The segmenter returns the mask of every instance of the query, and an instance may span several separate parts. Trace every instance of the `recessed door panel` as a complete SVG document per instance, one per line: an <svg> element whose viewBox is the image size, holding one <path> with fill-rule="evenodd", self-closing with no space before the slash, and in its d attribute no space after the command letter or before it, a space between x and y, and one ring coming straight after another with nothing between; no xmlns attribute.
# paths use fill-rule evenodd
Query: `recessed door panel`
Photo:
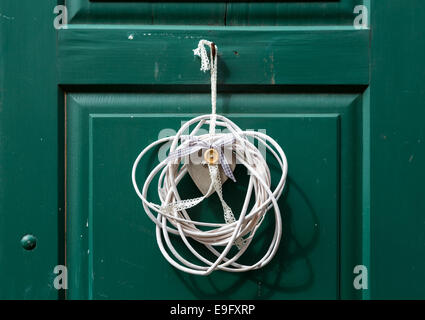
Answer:
<svg viewBox="0 0 425 320"><path fill-rule="evenodd" d="M205 299L209 298L262 299L327 298L354 297L354 292L341 276L347 273L346 266L358 258L361 239L354 226L360 225L359 196L359 168L356 164L359 157L358 131L361 118L361 94L222 94L217 108L244 129L261 130L274 138L285 150L290 168L286 190L279 202L282 213L284 235L277 255L268 266L260 270L243 274L229 274L219 271L208 277L188 275L173 268L162 256L156 244L155 227L145 214L140 201L133 189L130 176L133 162L142 148L157 139L172 134L186 121L194 116L208 111L209 95L201 93L193 94L182 93L132 94L70 93L67 97L67 263L70 273L69 298L113 299L117 298L140 299ZM236 171L237 185L230 181L224 183L224 194L237 217L248 178L245 170L238 164ZM245 261L253 261L262 253L270 238L274 215L270 211L252 247L245 255ZM218 200L213 195L205 203L189 211L195 219L224 222ZM137 178L140 184L158 161L158 156L154 151L140 166ZM182 198L200 196L189 177L180 184ZM276 164L268 154L274 184L279 175ZM172 237L174 244L186 254L177 237ZM352 224L351 233L340 234L345 229L344 224ZM154 186L149 195L153 201L158 201ZM163 155L167 147L156 150Z"/></svg>

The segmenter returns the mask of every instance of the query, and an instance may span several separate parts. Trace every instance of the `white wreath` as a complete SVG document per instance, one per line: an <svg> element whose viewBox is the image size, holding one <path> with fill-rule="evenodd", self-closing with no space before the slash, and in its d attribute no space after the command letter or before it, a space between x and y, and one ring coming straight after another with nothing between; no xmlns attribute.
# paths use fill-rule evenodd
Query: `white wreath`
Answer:
<svg viewBox="0 0 425 320"><path fill-rule="evenodd" d="M263 133L252 131L243 131L229 119L216 113L217 55L212 53L217 51L217 47L209 41L201 40L194 51L202 60L201 71L211 70L211 85L212 113L199 116L185 123L175 135L155 141L144 149L135 160L132 171L132 180L135 191L141 200L148 216L156 225L156 235L159 249L168 262L178 269L192 274L208 275L215 270L222 270L232 272L242 272L260 268L269 263L277 251L282 233L282 220L277 201L281 195L285 185L288 167L285 153L275 140ZM176 187L188 171L188 163L179 164L184 157L207 147L217 151L215 162L208 165L211 182L207 194L198 198L182 200ZM224 200L221 180L219 172L220 166L229 177L235 180L221 151L230 148L237 162L245 166L250 176L248 187L243 206L237 222L231 209ZM273 237L266 254L252 265L244 265L236 262L247 249L266 214L271 208L275 211L275 225ZM192 220L186 210L202 202L213 190L217 193L223 208L225 223L212 223ZM136 181L136 172L139 162L147 152L156 146L171 141L169 157L157 165L148 176L140 192ZM281 179L276 187L272 192L270 171L264 158L248 137L255 139L275 157L281 168ZM171 243L169 233L179 236L190 251L203 265L194 264L181 256ZM161 205L147 201L147 195L151 182L159 172L158 193ZM189 243L188 237L203 245L216 257L215 261L211 261L205 257ZM199 136L195 135L203 125L209 125L209 134ZM227 257L234 244L240 250L231 258ZM214 133L217 126L227 130L231 133ZM210 46L211 59L208 61L205 45ZM191 126L195 126L188 136L181 134ZM247 212L252 195L255 199L253 207ZM198 226L209 227L208 231L199 230ZM218 251L215 247L225 247L222 251Z"/></svg>

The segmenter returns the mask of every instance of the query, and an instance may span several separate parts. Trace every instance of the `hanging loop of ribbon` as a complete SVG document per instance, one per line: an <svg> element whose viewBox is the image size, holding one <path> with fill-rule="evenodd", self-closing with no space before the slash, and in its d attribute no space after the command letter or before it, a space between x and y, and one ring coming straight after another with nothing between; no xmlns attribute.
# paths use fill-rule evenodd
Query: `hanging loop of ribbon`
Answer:
<svg viewBox="0 0 425 320"><path fill-rule="evenodd" d="M201 66L200 70L205 72L211 70L215 68L217 52L217 47L214 42L213 42L206 40L200 40L197 48L193 50L195 56L199 56L201 59ZM208 57L207 51L205 47L206 46L210 47L211 54L210 55L210 60Z"/></svg>
<svg viewBox="0 0 425 320"><path fill-rule="evenodd" d="M215 134L216 111L217 89L217 58L218 48L215 43L207 40L200 40L197 48L193 50L195 56L199 56L201 59L201 71L207 72L206 71L210 70L211 76L211 114L212 114L209 131L211 135ZM205 46L210 46L210 58L209 60Z"/></svg>

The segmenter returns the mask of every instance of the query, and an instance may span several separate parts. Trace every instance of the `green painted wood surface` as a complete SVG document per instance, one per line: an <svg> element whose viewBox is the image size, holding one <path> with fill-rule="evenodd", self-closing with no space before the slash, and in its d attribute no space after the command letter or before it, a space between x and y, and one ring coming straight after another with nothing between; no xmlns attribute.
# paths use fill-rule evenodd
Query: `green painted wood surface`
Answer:
<svg viewBox="0 0 425 320"><path fill-rule="evenodd" d="M322 84L367 84L369 80L368 49L369 39L368 30L359 31L352 28L333 27L279 28L234 28L230 30L220 27L210 28L168 27L110 26L76 25L59 31L59 75L61 84L207 84L210 76L199 72L198 58L191 53L200 39L207 38L219 44L219 75L221 84L252 84L256 85L269 84Z"/></svg>
<svg viewBox="0 0 425 320"><path fill-rule="evenodd" d="M116 24L171 25L201 25L244 26L249 25L275 26L327 25L344 25L351 26L354 18L353 8L358 4L363 4L362 0L317 1L313 2L307 1L274 1L270 2L256 1L252 3L244 3L242 1L207 1L185 2L187 1L163 2L158 3L143 1L122 2L114 1L71 0L66 2L70 12L70 22L77 24Z"/></svg>
<svg viewBox="0 0 425 320"><path fill-rule="evenodd" d="M271 25L278 26L295 26L318 25L344 25L351 26L354 18L353 8L359 4L363 4L363 0L344 0L340 1L320 1L314 2L304 1L299 1L295 3L290 1L282 1L266 2L258 1L242 3L236 2L228 2L226 25L231 26L243 25L244 26L267 26Z"/></svg>
<svg viewBox="0 0 425 320"><path fill-rule="evenodd" d="M145 215L129 179L133 160L145 145L180 127L181 123L209 108L208 94L177 93L173 94L86 94L72 93L67 96L68 159L67 258L71 280L68 298L112 299L116 298L141 299L179 298L284 299L355 298L357 293L352 286L352 264L361 259L361 217L358 213L361 205L361 167L357 164L361 157L361 126L362 100L360 94L231 94L221 95L218 104L218 112L225 114L245 128L259 129L274 137L285 148L291 168L286 194L280 202L283 212L285 236L278 255L268 268L242 275L218 272L210 277L189 276L174 269L162 256L157 248L153 224ZM224 194L237 215L248 178L243 168L237 168L238 189L231 182L224 184ZM217 199L213 198L200 207L190 211L192 216L213 221L222 221L214 213L219 211ZM254 249L247 253L248 262L261 252L259 245L267 245L267 228L262 228ZM153 153L140 167L138 180L142 183L144 177L158 161ZM192 182L188 178L179 189L183 198L199 196ZM274 184L278 176L277 166L270 162ZM155 200L157 195L153 192L149 195Z"/></svg>
<svg viewBox="0 0 425 320"><path fill-rule="evenodd" d="M62 1L45 0L41 2L4 0L0 2L0 298L43 299L65 298L53 286L53 266L65 263L65 250L70 274L68 298L141 298L146 280L140 275L145 265L152 272L167 270L173 283L169 297L176 297L179 289L186 298L253 297L262 299L323 298L424 298L425 236L425 203L422 182L425 177L424 64L425 48L420 36L424 26L424 3L420 0L363 1L371 10L371 30L356 31L351 27L353 0L310 3L228 3L223 10L223 3L195 5L178 11L161 3L149 16L149 3L107 3L78 0L66 1L70 9L71 26L57 33L53 27L53 7ZM132 197L133 193L124 176L129 162L146 142L157 139L157 126L177 127L181 118L161 117L157 113L189 118L208 109L208 75L199 72L198 61L190 54L200 37L211 38L220 45L220 111L253 128L265 128L285 146L291 161L290 180L284 205L288 209L289 232L278 258L269 268L274 272L246 274L237 279L232 275L214 275L215 287L204 280L180 274L165 263L151 240L151 225ZM65 246L64 188L65 116L71 126L68 132L68 195L67 242ZM353 266L364 263L369 269L369 291L352 291ZM22 248L20 241L26 233L37 237L37 246L31 252ZM312 226L311 209L317 214L318 232ZM64 111L65 91L68 97L68 113ZM160 298L158 292L150 288L153 297Z"/></svg>
<svg viewBox="0 0 425 320"><path fill-rule="evenodd" d="M371 217L370 224L371 246L370 278L371 284L371 299L425 299L425 208L425 195L423 183L425 179L425 60L425 42L421 40L425 26L425 3L421 1L410 1L408 7L406 2L397 0L380 6L379 1L372 1L372 21L373 33L372 52L372 73L370 89L371 117ZM387 18L392 17L404 25L397 25Z"/></svg>
<svg viewBox="0 0 425 320"><path fill-rule="evenodd" d="M56 59L55 30L52 26L52 12L56 1L48 0L36 3L32 1L0 1L0 8L0 299L57 299L60 293L53 287L54 267L63 262L64 238L63 215L64 211L63 194L63 109L57 83L55 64ZM34 234L38 239L36 248L31 251L24 250L19 240L26 234Z"/></svg>
<svg viewBox="0 0 425 320"><path fill-rule="evenodd" d="M181 25L189 24L196 25L222 25L226 14L226 3L199 3L195 2L179 3L168 2L162 3L148 2L144 1L128 3L111 2L113 3L92 2L88 0L73 0L66 3L69 9L71 23L86 24L84 23L115 24L141 24L148 25L152 24Z"/></svg>

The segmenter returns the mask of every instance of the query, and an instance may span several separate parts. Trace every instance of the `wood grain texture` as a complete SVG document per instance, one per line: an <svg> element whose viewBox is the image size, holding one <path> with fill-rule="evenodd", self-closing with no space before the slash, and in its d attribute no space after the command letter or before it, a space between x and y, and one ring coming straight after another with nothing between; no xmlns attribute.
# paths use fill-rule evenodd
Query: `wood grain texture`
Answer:
<svg viewBox="0 0 425 320"><path fill-rule="evenodd" d="M421 0L406 1L394 0L389 2L372 1L372 24L373 32L372 55L372 78L370 87L371 111L371 172L370 233L371 237L370 280L371 299L423 299L425 295L425 194L424 189L425 171L425 44L423 37L425 26L425 2ZM400 24L394 24L390 17L396 17Z"/></svg>
<svg viewBox="0 0 425 320"><path fill-rule="evenodd" d="M61 84L209 84L209 75L199 71L199 58L193 56L192 49L196 48L198 41L205 38L216 42L219 48L219 84L319 84L323 85L334 84L367 84L369 80L369 31L335 27L305 28L213 28L215 29L178 27L168 28L162 27L154 28L130 27L84 26L80 25L59 31L58 71Z"/></svg>
<svg viewBox="0 0 425 320"><path fill-rule="evenodd" d="M276 279L276 271L264 273L264 279L245 273L249 287L241 286L230 294L273 297L271 290L280 290L284 297L312 297L392 299L420 299L424 297L425 242L423 182L425 178L424 63L425 45L421 38L425 26L423 0L362 1L371 5L371 30L356 31L351 28L350 10L357 1L351 0L311 3L295 1L279 4L229 4L223 13L221 6L202 15L199 5L174 13L167 19L169 9L164 5L153 10L150 3L96 3L85 0L67 0L72 25L57 34L52 25L53 9L61 0L27 1L1 0L0 8L0 299L55 299L63 297L53 286L55 264L64 264L64 126L63 93L58 86L72 84L69 136L69 206L74 215L68 217L69 284L74 290L67 298L107 298L108 291L118 298L139 294L145 283L116 282L132 273L139 274L144 262L155 272L162 260L159 254L143 256L144 249L157 250L153 241L140 242L139 235L149 238L151 230L141 228L143 216L139 203L129 201L130 209L122 214L120 198L135 196L128 180L131 161L147 139L146 132L150 132L153 140L159 123L178 125L183 111L189 117L208 109L207 84L210 76L199 71L199 61L190 53L201 37L217 41L220 51L220 81L228 94L220 96L220 112L246 115L238 120L253 128L263 128L283 142L290 159L291 186L285 208L296 208L288 221L295 225L295 238L302 245L275 262L287 273L286 264L296 261L290 279L306 280L287 284L287 278ZM369 267L369 291L353 291L353 266L361 263ZM187 296L199 298L211 297L228 298L221 292L201 291L200 279L182 276L181 281L196 287ZM108 260L117 238L104 232L110 227L133 240L115 250L119 253ZM25 251L18 241L29 232L39 239L34 251ZM311 208L321 217L318 236L311 228ZM313 252L325 244L316 238L336 240L320 256ZM231 275L216 282L226 284L240 281ZM170 286L169 294L182 298L178 286ZM151 297L161 297L160 287L153 287ZM129 145L121 142L128 137L135 154L127 153ZM90 208L94 223L86 226ZM146 111L157 115L141 121ZM170 266L163 263L162 268L175 275ZM311 274L307 261L318 272ZM324 281L338 272L338 279ZM126 250L128 243L136 247Z"/></svg>
<svg viewBox="0 0 425 320"><path fill-rule="evenodd" d="M105 24L184 25L257 26L286 26L291 25L295 26L310 25L342 25L351 26L354 18L353 8L358 4L363 4L362 0L339 0L328 1L324 0L296 1L253 1L249 2L243 1L167 1L158 3L143 1L107 1L71 0L66 2L70 13L70 22L76 24L86 23L95 24L101 23Z"/></svg>
<svg viewBox="0 0 425 320"><path fill-rule="evenodd" d="M88 0L73 0L67 2L70 15L70 23L111 24L133 24L154 25L152 24L181 25L187 24L196 25L223 25L226 13L226 5L224 2L206 3L198 3L194 2L184 3L177 3L167 2L163 3L147 2L130 2L124 3L116 2L102 3L91 2Z"/></svg>
<svg viewBox="0 0 425 320"><path fill-rule="evenodd" d="M64 218L63 187L63 149L60 145L63 141L63 106L58 98L60 94L57 85L55 65L56 53L56 33L52 23L52 10L58 1L50 0L38 1L0 1L0 242L0 299L58 299L61 293L54 288L53 281L56 276L53 271L56 265L63 264L64 232L62 223ZM20 244L20 239L26 234L33 234L37 239L37 245L33 251L25 251Z"/></svg>
<svg viewBox="0 0 425 320"><path fill-rule="evenodd" d="M74 93L67 95L69 164L68 169L68 261L70 277L69 299L135 299L197 299L201 298L256 299L351 299L360 297L352 285L352 265L361 259L361 217L358 213L361 203L361 108L361 94L227 94L218 96L218 112L229 117L245 129L264 130L281 144L287 154L290 171L286 194L279 201L285 223L283 240L278 254L268 267L254 272L235 274L219 272L209 277L198 277L177 272L160 254L156 245L154 227L144 212L128 178L134 159L144 146L180 127L182 122L209 109L208 93L167 93L134 94L118 93ZM236 172L238 184L230 182L223 184L226 200L235 212L239 212L249 176L238 166ZM220 204L212 195L208 200L190 211L191 217L201 217L206 221L221 221L217 214ZM140 165L137 178L140 184L156 163L158 156L153 152ZM178 185L184 199L200 195L190 178ZM247 253L247 257L255 256L267 239L264 226L273 221L269 215L252 250ZM276 164L267 156L274 186L278 177ZM157 195L154 187L150 192L149 198L155 201ZM173 237L173 244L179 247L179 241ZM165 286L169 289L165 292L161 289Z"/></svg>
<svg viewBox="0 0 425 320"><path fill-rule="evenodd" d="M313 2L305 1L283 1L267 2L257 1L244 3L234 2L228 3L226 25L233 26L294 26L317 25L343 25L352 26L354 18L353 9L358 4L363 4L362 0L343 0L341 1L317 1Z"/></svg>

